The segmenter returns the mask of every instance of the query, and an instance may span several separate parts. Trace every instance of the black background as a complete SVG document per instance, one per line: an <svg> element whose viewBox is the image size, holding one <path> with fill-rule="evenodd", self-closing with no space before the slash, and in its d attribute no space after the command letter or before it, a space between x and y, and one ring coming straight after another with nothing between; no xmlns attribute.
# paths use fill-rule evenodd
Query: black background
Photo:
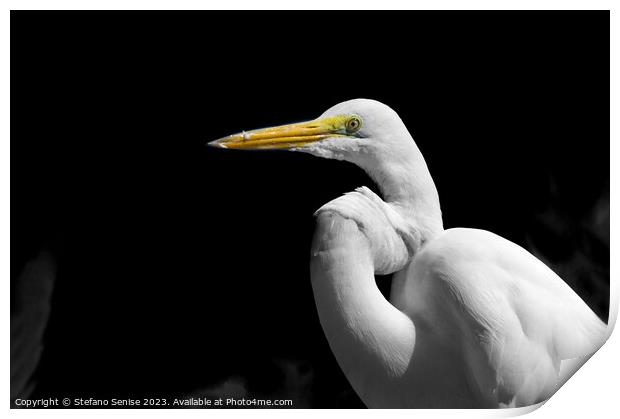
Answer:
<svg viewBox="0 0 620 419"><path fill-rule="evenodd" d="M358 97L373 98L388 104L400 114L424 155L438 188L446 227L464 226L488 229L526 247L546 261L606 320L608 305L609 253L609 16L606 12L11 12L11 279L14 286L25 263L43 249L53 252L58 268L43 356L37 372L36 396L81 397L157 397L227 391L219 386L226 381L240 383L244 395L293 397L299 407L361 407L333 358L316 315L308 268L314 209L356 186L373 185L361 170L347 163L324 160L297 153L227 151L204 147L206 142L242 130L315 118L337 102ZM378 278L382 289L389 287L389 278Z"/></svg>

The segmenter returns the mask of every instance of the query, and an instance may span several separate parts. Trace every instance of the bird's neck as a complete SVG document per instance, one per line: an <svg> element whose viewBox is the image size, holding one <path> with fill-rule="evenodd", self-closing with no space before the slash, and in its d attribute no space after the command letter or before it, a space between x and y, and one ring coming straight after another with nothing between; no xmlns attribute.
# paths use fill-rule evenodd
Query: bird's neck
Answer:
<svg viewBox="0 0 620 419"><path fill-rule="evenodd" d="M377 162L367 162L362 166L378 186L385 202L393 207L416 231L416 235L421 238L422 244L434 238L443 231L443 225L438 193L425 161L416 144L412 141L399 150L397 155L390 159Z"/></svg>

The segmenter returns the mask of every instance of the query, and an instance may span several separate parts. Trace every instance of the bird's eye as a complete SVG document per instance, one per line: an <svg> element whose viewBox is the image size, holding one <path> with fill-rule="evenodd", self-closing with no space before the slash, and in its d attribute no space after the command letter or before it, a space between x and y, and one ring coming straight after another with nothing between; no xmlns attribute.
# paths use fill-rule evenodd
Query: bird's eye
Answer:
<svg viewBox="0 0 620 419"><path fill-rule="evenodd" d="M346 129L348 133L353 133L359 130L362 124L361 118L357 117L358 116L353 116L347 121L346 125Z"/></svg>

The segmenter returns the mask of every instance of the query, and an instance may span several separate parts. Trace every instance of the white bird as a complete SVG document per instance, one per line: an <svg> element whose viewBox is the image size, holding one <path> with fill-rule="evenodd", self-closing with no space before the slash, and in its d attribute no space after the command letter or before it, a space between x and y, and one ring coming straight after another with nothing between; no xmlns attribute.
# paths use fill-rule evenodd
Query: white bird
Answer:
<svg viewBox="0 0 620 419"><path fill-rule="evenodd" d="M351 162L362 168L378 184L383 200L365 186L327 203L316 212L317 224L311 254L311 279L319 318L334 355L353 388L368 407L399 408L482 408L526 406L547 400L603 343L608 333L604 324L560 277L525 249L488 231L456 227L444 231L438 194L422 154L397 113L384 104L372 100L358 99L337 104L317 119L307 122L244 132L212 142L213 146L235 149L266 149L283 148ZM389 302L379 292L374 275L394 273Z"/></svg>

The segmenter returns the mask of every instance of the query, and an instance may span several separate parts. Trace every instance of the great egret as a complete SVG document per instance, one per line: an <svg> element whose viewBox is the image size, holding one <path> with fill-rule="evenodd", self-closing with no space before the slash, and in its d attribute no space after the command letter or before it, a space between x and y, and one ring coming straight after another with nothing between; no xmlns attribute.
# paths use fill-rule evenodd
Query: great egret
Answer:
<svg viewBox="0 0 620 419"><path fill-rule="evenodd" d="M317 226L312 246L311 279L319 318L334 355L353 388L368 407L430 407L449 408L522 407L544 401L605 341L606 326L562 279L525 249L488 231L460 228L444 230L437 191L423 157L401 119L391 108L375 100L357 99L337 104L317 119L307 122L244 132L212 142L213 146L232 149L286 149L351 162L362 168L378 184L383 200L365 186L327 203L316 212ZM376 287L374 275L394 273L389 303Z"/></svg>

